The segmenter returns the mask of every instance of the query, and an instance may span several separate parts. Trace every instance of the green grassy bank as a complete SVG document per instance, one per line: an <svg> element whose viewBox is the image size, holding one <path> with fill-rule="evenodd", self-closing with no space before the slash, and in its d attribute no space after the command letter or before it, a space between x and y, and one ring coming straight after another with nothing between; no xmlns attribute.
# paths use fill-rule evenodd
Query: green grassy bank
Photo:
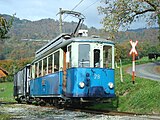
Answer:
<svg viewBox="0 0 160 120"><path fill-rule="evenodd" d="M0 102L15 102L15 101L13 97L13 82L2 82L4 83L0 83Z"/></svg>
<svg viewBox="0 0 160 120"><path fill-rule="evenodd" d="M11 102L15 102L14 98L13 97L13 82L3 82L5 83L0 83L0 107L4 107L4 105L1 106L1 102L8 102L6 103ZM3 111L0 111L0 120L10 120L10 116L12 115L9 114L4 114Z"/></svg>
<svg viewBox="0 0 160 120"><path fill-rule="evenodd" d="M160 114L160 82L156 81L149 80L141 78L136 77L135 80L135 84L132 84L131 80L132 78L132 76L127 74L124 74L124 82L122 83L120 82L120 78L117 76L119 75L117 71L116 72L116 93L119 98L119 103L118 110L121 111L125 111L141 113L147 113L156 114Z"/></svg>

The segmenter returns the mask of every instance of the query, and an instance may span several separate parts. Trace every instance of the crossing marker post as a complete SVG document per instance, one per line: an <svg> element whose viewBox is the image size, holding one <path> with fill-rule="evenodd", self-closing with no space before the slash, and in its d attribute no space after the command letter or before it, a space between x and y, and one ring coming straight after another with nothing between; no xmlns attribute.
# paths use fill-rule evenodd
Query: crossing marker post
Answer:
<svg viewBox="0 0 160 120"><path fill-rule="evenodd" d="M138 43L138 40L135 41L137 42L133 42L131 39L130 42L130 43L132 47L129 53L131 56L132 54L132 81L134 85L135 81L135 56L138 56L138 52L136 50L136 48L135 48Z"/></svg>

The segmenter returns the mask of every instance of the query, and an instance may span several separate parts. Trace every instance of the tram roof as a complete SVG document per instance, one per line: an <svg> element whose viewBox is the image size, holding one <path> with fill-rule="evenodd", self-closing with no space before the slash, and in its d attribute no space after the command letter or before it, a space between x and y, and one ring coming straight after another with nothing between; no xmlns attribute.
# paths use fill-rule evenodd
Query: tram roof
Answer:
<svg viewBox="0 0 160 120"><path fill-rule="evenodd" d="M66 33L63 33L61 34L54 39L49 42L44 46L38 50L36 52L36 57L38 57L43 56L41 55L49 51L54 48L54 50L55 50L66 45L70 44L72 42L90 42L99 43L114 44L114 42L106 39L104 39L97 37L71 37L71 35Z"/></svg>

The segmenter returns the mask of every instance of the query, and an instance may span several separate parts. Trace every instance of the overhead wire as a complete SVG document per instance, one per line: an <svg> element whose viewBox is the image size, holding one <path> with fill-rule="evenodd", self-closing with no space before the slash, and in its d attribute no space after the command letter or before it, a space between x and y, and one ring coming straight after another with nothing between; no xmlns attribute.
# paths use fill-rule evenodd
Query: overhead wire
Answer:
<svg viewBox="0 0 160 120"><path fill-rule="evenodd" d="M75 6L75 7L70 10L72 11L78 7L84 0L82 0L76 5ZM66 18L65 16L63 20L67 18L68 16L67 14Z"/></svg>
<svg viewBox="0 0 160 120"><path fill-rule="evenodd" d="M71 10L73 10L79 6L84 0L82 0Z"/></svg>
<svg viewBox="0 0 160 120"><path fill-rule="evenodd" d="M98 0L94 2L81 11L82 12L86 10L93 5L99 1L100 0Z"/></svg>
<svg viewBox="0 0 160 120"><path fill-rule="evenodd" d="M79 12L82 12L88 9L99 1L100 0L97 0L91 4L81 11ZM84 0L81 0L72 10L76 9ZM63 20L67 18L68 16L67 14L66 18L65 16Z"/></svg>

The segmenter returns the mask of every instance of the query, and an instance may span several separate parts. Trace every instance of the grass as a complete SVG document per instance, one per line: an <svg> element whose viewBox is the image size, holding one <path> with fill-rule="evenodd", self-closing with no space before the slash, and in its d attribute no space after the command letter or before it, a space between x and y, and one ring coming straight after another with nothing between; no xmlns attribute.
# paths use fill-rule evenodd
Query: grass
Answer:
<svg viewBox="0 0 160 120"><path fill-rule="evenodd" d="M13 97L13 82L3 82L5 83L0 83L0 102L3 102L1 101L6 102L15 102L14 98Z"/></svg>
<svg viewBox="0 0 160 120"><path fill-rule="evenodd" d="M156 81L149 80L141 78L136 77L135 80L135 84L132 84L131 79L132 79L131 75L125 74L124 77L124 82L122 83L120 82L120 78L118 77L116 77L116 94L118 95L119 99L119 105L118 110L121 111L127 111L141 113L147 113L160 114L160 101L159 103L160 97L160 82ZM116 72L117 75L115 76L118 76L118 72Z"/></svg>
<svg viewBox="0 0 160 120"><path fill-rule="evenodd" d="M1 114L0 112L0 120L10 120L10 115L8 114L3 114L5 113Z"/></svg>
<svg viewBox="0 0 160 120"><path fill-rule="evenodd" d="M3 82L5 83L0 83L0 108L1 106L1 102L15 102L15 101L13 97L13 83L11 82ZM0 112L0 120L10 120L11 115L3 113Z"/></svg>

